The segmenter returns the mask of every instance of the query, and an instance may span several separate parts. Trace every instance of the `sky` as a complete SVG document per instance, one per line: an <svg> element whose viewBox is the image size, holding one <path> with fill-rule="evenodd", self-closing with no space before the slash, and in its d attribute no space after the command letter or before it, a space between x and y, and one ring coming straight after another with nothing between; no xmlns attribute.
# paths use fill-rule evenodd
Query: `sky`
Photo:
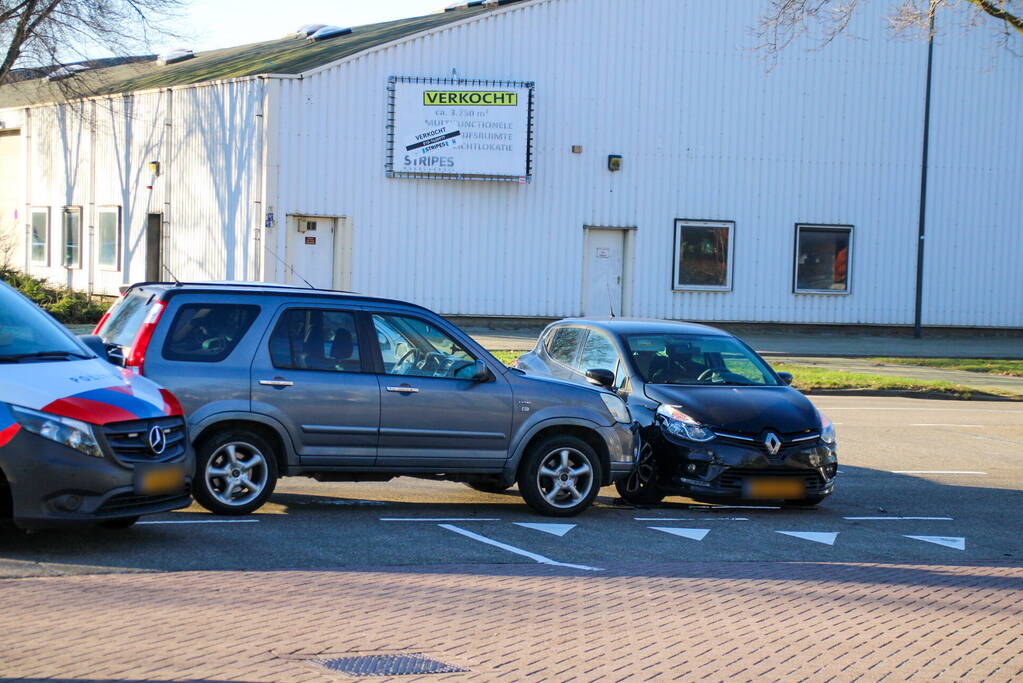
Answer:
<svg viewBox="0 0 1023 683"><path fill-rule="evenodd" d="M159 42L154 45L154 52L162 52L169 48L184 47L199 51L276 39L307 23L322 23L347 27L428 14L452 4L455 0L191 0L182 21L174 21L174 30L188 37L169 43Z"/></svg>

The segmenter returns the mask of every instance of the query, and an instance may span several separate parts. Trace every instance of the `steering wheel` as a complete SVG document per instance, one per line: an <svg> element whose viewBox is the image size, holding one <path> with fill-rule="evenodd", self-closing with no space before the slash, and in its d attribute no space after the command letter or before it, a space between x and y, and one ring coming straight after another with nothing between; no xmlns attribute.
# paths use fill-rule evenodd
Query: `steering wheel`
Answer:
<svg viewBox="0 0 1023 683"><path fill-rule="evenodd" d="M709 368L700 373L700 374L697 378L697 382L703 382L709 380L713 383L713 378L719 374L717 370L712 368Z"/></svg>
<svg viewBox="0 0 1023 683"><path fill-rule="evenodd" d="M421 357L422 353L417 347L412 347L402 355L392 368L391 374L404 374L410 368L415 366L421 362ZM406 360L411 356L412 357L411 361L406 364Z"/></svg>

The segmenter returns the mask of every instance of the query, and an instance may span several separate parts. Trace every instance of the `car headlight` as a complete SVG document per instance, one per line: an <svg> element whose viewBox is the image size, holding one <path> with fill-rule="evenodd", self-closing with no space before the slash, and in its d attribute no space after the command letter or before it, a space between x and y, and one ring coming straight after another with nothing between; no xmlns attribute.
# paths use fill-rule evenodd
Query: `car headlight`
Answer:
<svg viewBox="0 0 1023 683"><path fill-rule="evenodd" d="M821 423L821 430L820 437L823 442L830 445L834 445L837 440L835 429L833 423L822 413L818 412Z"/></svg>
<svg viewBox="0 0 1023 683"><path fill-rule="evenodd" d="M82 421L50 414L13 405L9 405L10 411L15 420L26 430L90 456L103 457L102 452L95 438L91 425Z"/></svg>
<svg viewBox="0 0 1023 683"><path fill-rule="evenodd" d="M619 397L611 394L601 392L600 396L611 415L616 422L627 424L632 423L632 417L628 407L624 401Z"/></svg>
<svg viewBox="0 0 1023 683"><path fill-rule="evenodd" d="M695 419L682 411L680 407L661 404L656 411L661 420L662 427L671 434L691 441L704 442L712 440L716 437L715 433Z"/></svg>

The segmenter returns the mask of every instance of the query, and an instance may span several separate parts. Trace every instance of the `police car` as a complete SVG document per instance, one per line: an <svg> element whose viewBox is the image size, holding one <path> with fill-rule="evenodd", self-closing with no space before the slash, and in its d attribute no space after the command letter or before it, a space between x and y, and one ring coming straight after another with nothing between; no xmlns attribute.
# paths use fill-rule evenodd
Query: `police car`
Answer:
<svg viewBox="0 0 1023 683"><path fill-rule="evenodd" d="M142 515L167 511L188 506L194 459L179 403L172 394L146 378L107 362L103 346L83 343L19 293L0 282L0 517L8 517L22 530L90 522L116 528L131 526Z"/></svg>

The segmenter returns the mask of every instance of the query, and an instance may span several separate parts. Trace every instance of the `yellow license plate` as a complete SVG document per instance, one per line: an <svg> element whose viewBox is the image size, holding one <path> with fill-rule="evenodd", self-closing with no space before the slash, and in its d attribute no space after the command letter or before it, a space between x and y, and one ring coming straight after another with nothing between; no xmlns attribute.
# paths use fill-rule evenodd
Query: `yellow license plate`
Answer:
<svg viewBox="0 0 1023 683"><path fill-rule="evenodd" d="M801 479L791 478L755 478L747 481L746 486L746 497L754 499L799 499L805 497L805 484Z"/></svg>
<svg viewBox="0 0 1023 683"><path fill-rule="evenodd" d="M183 492L185 483L182 469L178 467L160 467L139 472L137 487L139 493L147 495L157 495Z"/></svg>

